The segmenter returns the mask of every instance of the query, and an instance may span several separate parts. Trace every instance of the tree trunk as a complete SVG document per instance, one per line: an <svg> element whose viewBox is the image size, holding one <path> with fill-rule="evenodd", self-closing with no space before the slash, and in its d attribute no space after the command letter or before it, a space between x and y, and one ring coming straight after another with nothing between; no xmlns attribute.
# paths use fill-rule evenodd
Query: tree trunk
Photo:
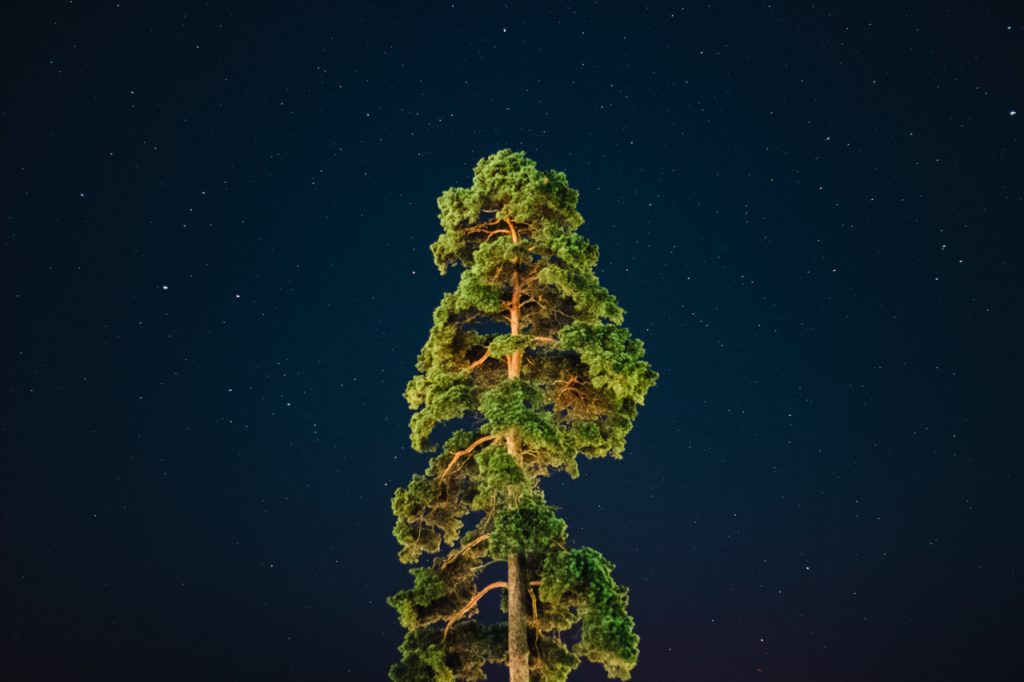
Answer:
<svg viewBox="0 0 1024 682"><path fill-rule="evenodd" d="M507 580L508 600L508 662L510 682L529 682L528 612L527 608L528 586L529 579L526 573L525 560L523 554L509 554L508 559L508 576ZM521 282L517 268L513 272L512 291L509 312L510 334L514 336L520 333ZM512 379L520 378L523 350L518 350L506 357L508 377ZM515 429L511 429L507 436L507 450L521 466L518 437ZM506 220L514 244L519 242L519 236L514 221Z"/></svg>
<svg viewBox="0 0 1024 682"><path fill-rule="evenodd" d="M507 557L508 575L507 579L508 601L508 662L510 682L529 682L528 612L527 605L529 578L526 574L525 557L521 554L512 553ZM518 435L514 428L508 433L506 441L508 452L519 461L519 448Z"/></svg>
<svg viewBox="0 0 1024 682"><path fill-rule="evenodd" d="M508 642L509 652L508 665L510 682L529 682L529 661L527 600L528 578L525 574L524 556L520 554L509 554L508 559Z"/></svg>

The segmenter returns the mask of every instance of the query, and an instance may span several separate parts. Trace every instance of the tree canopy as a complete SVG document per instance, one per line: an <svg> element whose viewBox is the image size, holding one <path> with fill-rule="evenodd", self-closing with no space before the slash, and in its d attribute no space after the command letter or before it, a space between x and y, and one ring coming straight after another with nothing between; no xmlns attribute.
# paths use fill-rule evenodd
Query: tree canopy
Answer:
<svg viewBox="0 0 1024 682"><path fill-rule="evenodd" d="M541 171L524 153L502 150L477 162L471 186L448 188L437 200L442 231L430 248L440 273L460 267L458 287L443 295L405 395L412 412L410 433L413 450L431 455L426 471L395 492L392 502L400 561L415 565L412 586L388 598L407 633L390 676L396 682L484 679L484 663L507 663L514 679L549 682L563 681L584 657L603 665L609 677L626 680L637 661L639 640L628 612L628 590L614 582L612 564L594 549L569 547L567 525L545 499L540 480L558 471L576 479L582 458L621 457L639 407L658 376L644 359L644 345L623 326L624 310L594 274L599 250L577 231L584 221L577 209L578 194L561 171ZM499 589L509 619L497 624L477 621L480 600ZM509 579L478 587L477 578L487 565L508 561Z"/></svg>

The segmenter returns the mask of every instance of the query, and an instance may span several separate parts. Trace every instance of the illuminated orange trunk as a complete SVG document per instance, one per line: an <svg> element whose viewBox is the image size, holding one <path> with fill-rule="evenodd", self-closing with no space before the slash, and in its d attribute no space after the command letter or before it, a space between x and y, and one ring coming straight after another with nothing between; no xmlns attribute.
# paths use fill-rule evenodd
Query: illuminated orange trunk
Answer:
<svg viewBox="0 0 1024 682"><path fill-rule="evenodd" d="M507 559L508 573L507 579L508 599L508 662L510 682L529 682L528 612L527 608L528 584L529 580L526 574L525 557L521 554L510 554ZM518 270L513 273L512 292L510 306L510 334L514 336L520 334L520 316L521 286ZM523 350L517 350L506 358L509 379L516 379L520 378ZM520 458L518 437L514 429L507 436L507 450L518 462ZM513 222L507 221L513 243L519 243L519 236Z"/></svg>

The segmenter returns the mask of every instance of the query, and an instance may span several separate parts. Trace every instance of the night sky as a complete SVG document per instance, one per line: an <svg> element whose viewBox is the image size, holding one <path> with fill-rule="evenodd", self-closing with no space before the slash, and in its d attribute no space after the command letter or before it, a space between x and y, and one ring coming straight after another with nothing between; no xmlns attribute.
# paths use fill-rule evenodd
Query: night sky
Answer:
<svg viewBox="0 0 1024 682"><path fill-rule="evenodd" d="M603 551L630 592L642 650L634 681L1021 680L1022 599L1022 228L1024 224L1024 9L1009 4L790 4L460 3L451 4L235 3L28 3L6 14L2 31L2 396L0 415L0 672L9 680L303 679L384 680L403 633L384 598L411 583L391 535L390 495L427 461L409 449L404 389L440 298L458 276L439 277L427 248L439 232L435 198L450 185L467 185L476 160L501 148L523 149L544 168L562 169L581 194L582 232L602 248L601 282L617 295L661 379L642 408L623 461L583 462L581 479L549 478L545 488L570 525L570 539ZM586 663L571 679L604 680L600 668Z"/></svg>

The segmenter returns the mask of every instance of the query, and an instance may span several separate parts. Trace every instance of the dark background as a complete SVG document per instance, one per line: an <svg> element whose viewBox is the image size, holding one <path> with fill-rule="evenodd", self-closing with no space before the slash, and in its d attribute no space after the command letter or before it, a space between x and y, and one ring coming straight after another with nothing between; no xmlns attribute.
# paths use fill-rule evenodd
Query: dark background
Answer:
<svg viewBox="0 0 1024 682"><path fill-rule="evenodd" d="M585 234L602 247L601 281L618 296L661 379L641 411L625 460L584 463L581 480L552 479L546 487L569 521L572 541L595 546L616 563L643 641L634 680L1009 680L1021 678L1021 384L1022 163L1024 10L1011 4L799 4L469 3L432 4L25 3L2 21L3 409L0 413L0 654L4 679L384 679L402 633L385 597L410 583L391 534L390 495L426 462L408 448L404 388L439 296L457 280L437 277L427 248L437 234L435 197L448 186L468 183L475 160L502 147L522 148L542 166L563 169L580 192ZM603 680L600 669L585 663L573 680Z"/></svg>

